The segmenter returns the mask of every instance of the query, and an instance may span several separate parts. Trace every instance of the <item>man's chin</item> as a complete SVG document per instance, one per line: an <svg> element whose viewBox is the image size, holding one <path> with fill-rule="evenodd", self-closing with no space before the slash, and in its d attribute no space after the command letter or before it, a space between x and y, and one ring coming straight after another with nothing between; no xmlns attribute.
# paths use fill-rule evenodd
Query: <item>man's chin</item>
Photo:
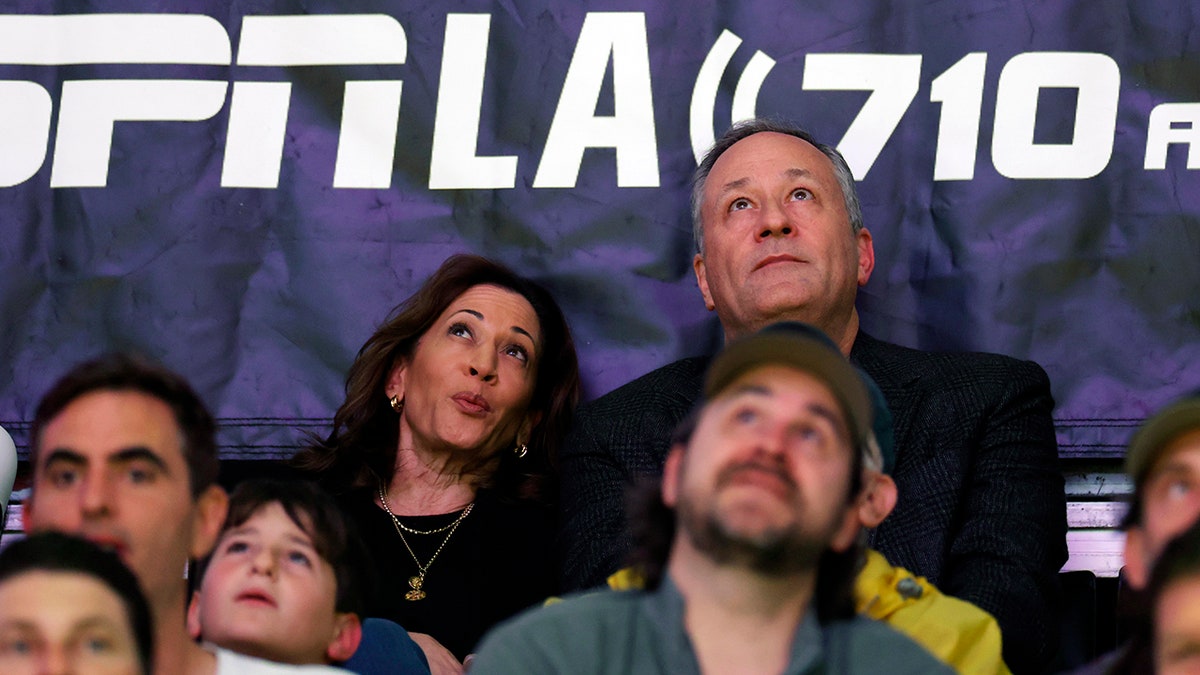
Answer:
<svg viewBox="0 0 1200 675"><path fill-rule="evenodd" d="M797 535L791 528L779 523L756 520L725 520L716 524L722 538L730 542L739 544L751 549L769 549L781 546Z"/></svg>
<svg viewBox="0 0 1200 675"><path fill-rule="evenodd" d="M747 323L752 324L758 329L777 322L787 320L814 323L819 315L816 303L806 285L793 283L775 285L763 288L755 292L753 304L748 307Z"/></svg>
<svg viewBox="0 0 1200 675"><path fill-rule="evenodd" d="M774 530L710 532L704 549L708 556L719 564L747 569L770 576L785 575L811 568L816 558L807 554L797 555L799 551L809 551L809 545L799 545L793 533Z"/></svg>
<svg viewBox="0 0 1200 675"><path fill-rule="evenodd" d="M766 512L747 509L742 511L730 510L715 515L705 524L696 545L717 562L747 568L766 575L785 575L815 567L820 555L827 547L828 543L803 530L795 520Z"/></svg>

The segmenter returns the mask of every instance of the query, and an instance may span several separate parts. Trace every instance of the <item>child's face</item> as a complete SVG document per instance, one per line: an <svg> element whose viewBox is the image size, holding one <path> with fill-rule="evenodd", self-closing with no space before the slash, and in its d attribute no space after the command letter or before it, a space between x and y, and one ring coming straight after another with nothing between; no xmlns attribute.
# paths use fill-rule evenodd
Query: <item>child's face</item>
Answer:
<svg viewBox="0 0 1200 675"><path fill-rule="evenodd" d="M97 579L78 573L32 571L12 577L0 587L0 671L9 675L57 672L100 673L108 675L132 675L144 672L133 630L120 597Z"/></svg>
<svg viewBox="0 0 1200 675"><path fill-rule="evenodd" d="M241 525L225 531L218 542L188 617L189 630L206 641L235 651L286 663L325 663L331 660L330 649L337 641L345 615L336 613L336 579L332 566L317 553L308 534L294 523L278 503L270 503L257 511Z"/></svg>

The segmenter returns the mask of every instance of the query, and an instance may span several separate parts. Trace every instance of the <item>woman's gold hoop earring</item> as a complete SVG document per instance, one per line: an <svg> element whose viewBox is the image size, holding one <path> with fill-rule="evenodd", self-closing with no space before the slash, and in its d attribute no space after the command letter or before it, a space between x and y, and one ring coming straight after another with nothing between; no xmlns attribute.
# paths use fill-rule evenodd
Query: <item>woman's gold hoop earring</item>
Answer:
<svg viewBox="0 0 1200 675"><path fill-rule="evenodd" d="M524 458L528 451L528 446L525 444L517 444L513 451L517 458Z"/></svg>
<svg viewBox="0 0 1200 675"><path fill-rule="evenodd" d="M400 413L403 409L403 402L398 395L394 395L390 397L389 402L391 407L396 413Z"/></svg>

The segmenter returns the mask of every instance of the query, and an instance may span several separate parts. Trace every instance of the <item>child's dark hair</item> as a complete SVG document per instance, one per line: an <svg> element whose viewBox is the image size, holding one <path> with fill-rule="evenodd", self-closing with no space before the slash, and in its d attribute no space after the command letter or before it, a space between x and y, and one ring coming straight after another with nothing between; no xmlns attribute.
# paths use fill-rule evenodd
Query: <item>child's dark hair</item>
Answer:
<svg viewBox="0 0 1200 675"><path fill-rule="evenodd" d="M70 573L85 575L103 584L120 599L135 641L142 673L153 673L154 639L151 611L134 574L122 562L117 555L86 540L58 532L41 532L7 545L0 555L0 583L5 583L17 576L31 572Z"/></svg>
<svg viewBox="0 0 1200 675"><path fill-rule="evenodd" d="M367 560L368 553L354 522L347 517L329 494L309 480L253 479L239 483L231 494L228 512L222 531L222 537L229 529L240 527L263 508L277 502L294 524L308 535L318 555L333 567L336 581L336 612L364 615L367 598L373 589L372 567ZM206 558L196 578L202 582L208 563Z"/></svg>

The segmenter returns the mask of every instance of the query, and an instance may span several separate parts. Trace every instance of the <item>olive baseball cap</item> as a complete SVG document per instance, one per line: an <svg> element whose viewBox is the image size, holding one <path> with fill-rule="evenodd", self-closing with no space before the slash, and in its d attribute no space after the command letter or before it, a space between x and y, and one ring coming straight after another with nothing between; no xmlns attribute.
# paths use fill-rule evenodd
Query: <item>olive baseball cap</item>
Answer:
<svg viewBox="0 0 1200 675"><path fill-rule="evenodd" d="M780 365L811 374L824 382L838 401L846 418L855 447L863 447L872 432L873 414L871 397L860 373L847 359L828 336L816 327L801 322L780 322L766 327L755 333L738 339L730 343L718 354L710 365L705 379L704 398L711 401L742 375L754 369L768 365Z"/></svg>
<svg viewBox="0 0 1200 675"><path fill-rule="evenodd" d="M1125 472L1133 478L1135 486L1140 486L1155 463L1159 459L1163 448L1183 433L1200 428L1200 388L1177 400L1150 417L1134 435L1127 450L1125 461Z"/></svg>

